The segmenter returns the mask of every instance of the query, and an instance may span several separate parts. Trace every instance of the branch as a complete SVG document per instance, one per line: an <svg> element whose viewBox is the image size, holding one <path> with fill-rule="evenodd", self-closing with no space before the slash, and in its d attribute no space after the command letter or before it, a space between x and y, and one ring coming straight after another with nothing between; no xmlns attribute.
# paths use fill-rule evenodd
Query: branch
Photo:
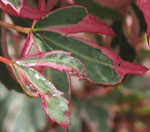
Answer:
<svg viewBox="0 0 150 132"><path fill-rule="evenodd" d="M0 26L4 27L8 29L13 29L19 32L21 32L27 34L31 32L31 28L29 28L18 26L4 22L0 20Z"/></svg>

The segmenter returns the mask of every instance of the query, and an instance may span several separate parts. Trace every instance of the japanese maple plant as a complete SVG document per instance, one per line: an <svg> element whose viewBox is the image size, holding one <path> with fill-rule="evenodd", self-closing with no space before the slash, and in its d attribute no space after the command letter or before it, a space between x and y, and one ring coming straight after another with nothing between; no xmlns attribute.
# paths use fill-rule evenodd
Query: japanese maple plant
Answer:
<svg viewBox="0 0 150 132"><path fill-rule="evenodd" d="M136 60L134 54L138 54L137 45L140 40L138 39L142 32L146 31L132 21L134 25L130 26L130 23L125 24L125 18L129 16L133 18L133 8L136 8L143 16L143 22L146 22L147 26L147 40L149 40L150 34L150 4L149 0L140 0L136 1L132 0L122 0L115 3L115 0L110 1L106 0L37 0L29 1L25 0L0 0L0 21L1 31L0 35L1 41L0 46L0 81L10 90L12 89L21 93L25 93L29 97L42 100L44 111L51 121L59 125L67 130L72 122L70 119L70 115L72 115L72 98L77 98L72 91L71 85L74 80L71 76L77 76L80 81L84 81L95 85L105 87L105 89L121 84L127 74L145 74L149 69L141 65L139 61ZM114 48L119 41L120 36L124 45L129 42L132 43L132 50L126 51L126 49L123 45L119 46L120 52ZM16 41L10 43L10 38L15 40L15 36L23 36ZM16 51L14 49L12 45L16 45ZM101 41L96 41L97 37ZM20 40L24 38L24 42Z"/></svg>

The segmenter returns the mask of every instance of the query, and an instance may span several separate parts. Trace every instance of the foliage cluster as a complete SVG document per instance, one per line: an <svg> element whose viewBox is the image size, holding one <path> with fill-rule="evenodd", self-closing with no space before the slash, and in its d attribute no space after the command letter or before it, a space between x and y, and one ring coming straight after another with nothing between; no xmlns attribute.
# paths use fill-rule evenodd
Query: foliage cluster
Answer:
<svg viewBox="0 0 150 132"><path fill-rule="evenodd" d="M149 59L150 53L148 46L150 35L150 0L122 0L118 1L114 0L0 0L0 55L0 81L2 82L0 86L0 131L5 132L63 132L67 130L71 132L120 132L124 130L138 132L139 130L143 132L149 131L150 111L150 105L148 101L150 88L149 77ZM43 108L47 116L43 113Z"/></svg>

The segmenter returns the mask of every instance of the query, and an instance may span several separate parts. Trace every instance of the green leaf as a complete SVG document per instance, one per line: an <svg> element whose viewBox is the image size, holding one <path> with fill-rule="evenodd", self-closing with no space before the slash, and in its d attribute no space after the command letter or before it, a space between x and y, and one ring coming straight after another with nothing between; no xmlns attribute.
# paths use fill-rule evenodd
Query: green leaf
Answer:
<svg viewBox="0 0 150 132"><path fill-rule="evenodd" d="M66 129L68 129L69 123L70 125L69 112L69 108L68 106L69 102L63 97L64 93L56 89L56 88L52 83L48 81L45 77L35 70L31 68L27 68L22 66L20 66L16 64L12 64L12 67L14 71L14 74L19 74L23 75L19 77L22 79L24 78L29 82L25 84L27 85L31 84L30 85L35 89L42 99L43 103L44 106L43 106L46 113L50 118L53 122L57 122L60 125ZM20 73L15 73L18 72Z"/></svg>
<svg viewBox="0 0 150 132"><path fill-rule="evenodd" d="M46 52L52 51L52 47L51 49L50 45L46 44L42 44L47 42L43 39L43 38L39 36L33 35L33 37L35 41L35 42L37 45L40 51L43 52L43 51Z"/></svg>
<svg viewBox="0 0 150 132"><path fill-rule="evenodd" d="M74 7L72 8L67 8L59 10L56 11L56 12L49 15L42 20L37 22L34 28L37 30L38 29L50 27L54 27L58 26L69 25L76 24L82 20L86 15L87 17L87 13L83 7Z"/></svg>
<svg viewBox="0 0 150 132"><path fill-rule="evenodd" d="M86 66L88 74L88 79L99 84L109 83L114 84L118 82L121 78L120 77L114 69L112 60L108 58L105 54L102 53L100 49L93 48L93 47L88 45L88 44L83 42L79 40L73 39L74 38L64 36L57 33L51 32L42 31L40 32L36 32L33 34L41 40L39 44L46 45L45 47L51 47L51 49L56 50L62 50L71 52L73 55L74 56L80 59ZM43 42L42 44L42 40L44 40ZM48 48L45 50L49 50Z"/></svg>
<svg viewBox="0 0 150 132"><path fill-rule="evenodd" d="M21 85L22 89L26 94L27 95L30 97L39 98L40 97L37 91L33 86L33 85L30 84L25 77L26 76L23 76L21 72L18 70L20 69L14 66L13 65L12 63L12 70L19 84Z"/></svg>
<svg viewBox="0 0 150 132"><path fill-rule="evenodd" d="M57 89L65 93L64 97L65 95L65 99L66 97L70 102L71 98L71 92L70 94L71 90L70 92L71 88L70 84L71 86L70 82L71 84L70 79L70 78L67 72L62 72L64 73L57 71L59 70L55 70L53 69L47 68L46 73L47 78L51 78L48 80L52 80L50 81L55 85Z"/></svg>
<svg viewBox="0 0 150 132"><path fill-rule="evenodd" d="M121 16L120 13L115 10L104 7L97 3L93 0L76 0L77 4L85 6L87 8L89 12L95 16L99 17L101 19L116 19L120 17Z"/></svg>
<svg viewBox="0 0 150 132"><path fill-rule="evenodd" d="M40 100L35 99L31 99L27 97L22 94L16 93L18 92L12 91L10 92L6 89L0 83L0 96L1 94L0 101L0 107L1 105L0 112L0 131L3 132L20 132L18 131L25 132L31 132L29 131L35 132L40 131L44 126L46 122L46 117L41 106L42 106L42 104Z"/></svg>
<svg viewBox="0 0 150 132"><path fill-rule="evenodd" d="M76 110L73 110L71 113L71 124L69 128L69 131L67 132L80 132L81 130L82 123L80 122L82 121L81 118L80 111ZM66 132L63 128L59 128L54 131L56 132Z"/></svg>
<svg viewBox="0 0 150 132"><path fill-rule="evenodd" d="M27 27L31 27L32 25L32 20L30 19L26 19L18 17L16 17L12 15L9 14L9 15L11 18L14 24L18 26Z"/></svg>

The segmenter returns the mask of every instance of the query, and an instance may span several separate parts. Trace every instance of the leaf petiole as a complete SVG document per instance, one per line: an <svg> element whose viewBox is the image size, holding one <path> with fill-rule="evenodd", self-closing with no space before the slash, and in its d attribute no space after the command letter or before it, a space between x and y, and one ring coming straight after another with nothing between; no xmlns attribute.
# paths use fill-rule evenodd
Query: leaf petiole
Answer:
<svg viewBox="0 0 150 132"><path fill-rule="evenodd" d="M3 64L10 65L11 63L11 61L1 56L0 57L0 62L5 63Z"/></svg>
<svg viewBox="0 0 150 132"><path fill-rule="evenodd" d="M0 26L4 27L8 29L13 29L19 32L21 32L27 34L31 32L31 28L28 28L19 26L12 24L10 24L0 20Z"/></svg>

